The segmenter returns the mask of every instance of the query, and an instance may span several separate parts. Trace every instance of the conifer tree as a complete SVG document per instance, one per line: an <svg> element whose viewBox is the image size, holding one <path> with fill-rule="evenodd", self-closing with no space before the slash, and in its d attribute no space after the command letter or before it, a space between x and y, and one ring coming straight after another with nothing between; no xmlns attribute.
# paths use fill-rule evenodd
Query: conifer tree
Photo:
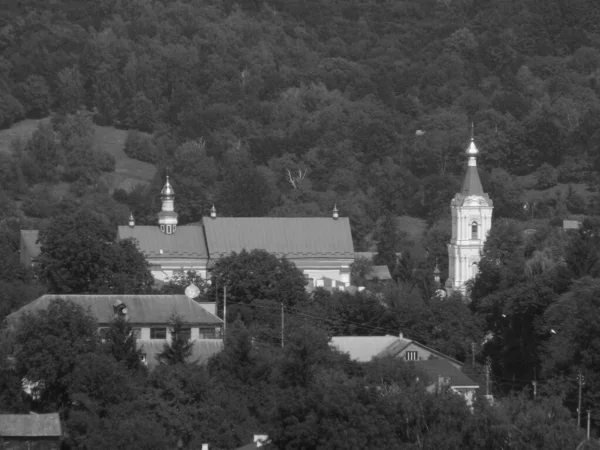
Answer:
<svg viewBox="0 0 600 450"><path fill-rule="evenodd" d="M186 364L193 351L193 343L190 339L189 334L186 333L186 325L181 316L174 314L169 318L169 331L171 334L171 341L165 343L162 351L156 357L161 364L171 365Z"/></svg>

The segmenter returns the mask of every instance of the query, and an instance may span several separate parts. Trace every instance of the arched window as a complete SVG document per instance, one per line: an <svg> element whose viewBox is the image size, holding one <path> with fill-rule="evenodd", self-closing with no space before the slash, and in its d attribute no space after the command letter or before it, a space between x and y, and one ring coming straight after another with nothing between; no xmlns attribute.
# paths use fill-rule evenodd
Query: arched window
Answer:
<svg viewBox="0 0 600 450"><path fill-rule="evenodd" d="M471 239L478 239L478 225L476 221L473 221L471 225Z"/></svg>
<svg viewBox="0 0 600 450"><path fill-rule="evenodd" d="M166 228L166 234L171 234L171 225L167 225Z"/></svg>

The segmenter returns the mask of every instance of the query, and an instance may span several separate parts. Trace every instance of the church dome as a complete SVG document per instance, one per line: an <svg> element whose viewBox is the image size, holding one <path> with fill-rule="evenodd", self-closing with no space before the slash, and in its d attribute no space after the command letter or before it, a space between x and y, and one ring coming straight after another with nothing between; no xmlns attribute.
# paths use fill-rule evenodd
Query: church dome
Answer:
<svg viewBox="0 0 600 450"><path fill-rule="evenodd" d="M161 192L161 196L174 196L174 191L169 181L169 176L166 177L166 182Z"/></svg>
<svg viewBox="0 0 600 450"><path fill-rule="evenodd" d="M467 156L472 157L476 157L479 153L479 151L475 143L473 138L472 138L469 146L466 151Z"/></svg>

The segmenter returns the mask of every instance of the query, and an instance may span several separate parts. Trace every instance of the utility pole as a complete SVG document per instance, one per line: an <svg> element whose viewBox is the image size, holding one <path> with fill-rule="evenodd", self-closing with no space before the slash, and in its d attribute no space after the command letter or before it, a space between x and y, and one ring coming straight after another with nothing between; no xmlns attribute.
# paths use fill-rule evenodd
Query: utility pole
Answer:
<svg viewBox="0 0 600 450"><path fill-rule="evenodd" d="M580 370L578 373L578 403L577 416L577 420L578 428L582 427L581 426L581 410L582 394L582 390L583 378Z"/></svg>
<svg viewBox="0 0 600 450"><path fill-rule="evenodd" d="M284 348L284 306L282 302L281 305L281 347Z"/></svg>
<svg viewBox="0 0 600 450"><path fill-rule="evenodd" d="M226 336L227 316L227 302L226 304L227 298L227 290L225 285L224 288L224 295L223 316L223 340L224 344L226 340Z"/></svg>
<svg viewBox="0 0 600 450"><path fill-rule="evenodd" d="M534 400L536 399L537 395L537 371L535 367L534 369L534 380L532 381L533 389L533 394Z"/></svg>
<svg viewBox="0 0 600 450"><path fill-rule="evenodd" d="M591 415L591 410L588 409L587 412L587 438L589 441L590 437L590 433Z"/></svg>
<svg viewBox="0 0 600 450"><path fill-rule="evenodd" d="M472 367L476 366L475 365L475 343L473 340L471 344L472 356Z"/></svg>
<svg viewBox="0 0 600 450"><path fill-rule="evenodd" d="M486 360L485 370L486 376L486 396L489 396L489 390L490 374L490 370L491 362L489 356L488 357Z"/></svg>

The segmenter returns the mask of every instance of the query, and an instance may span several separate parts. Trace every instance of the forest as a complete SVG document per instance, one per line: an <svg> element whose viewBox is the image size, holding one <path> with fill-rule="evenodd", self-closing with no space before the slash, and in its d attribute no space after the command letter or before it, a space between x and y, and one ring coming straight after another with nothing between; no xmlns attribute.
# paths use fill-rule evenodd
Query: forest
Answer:
<svg viewBox="0 0 600 450"><path fill-rule="evenodd" d="M388 265L395 281L376 296L336 294L323 305L304 298L293 301L299 318L318 317L297 327L297 356L247 348L248 335L264 332L259 306L240 312L238 354L227 350L207 369L188 368L178 376L163 371L142 375L123 410L107 413L119 392L83 392L104 404L92 419L99 439L111 419L127 416L127 407L151 411L133 403L163 393L178 411L185 396L215 395L205 402L236 423L238 404L244 398L244 434L266 428L282 448L337 448L302 439L321 435L319 419L342 403L362 417L357 407L414 417L397 402L377 401L356 387L370 384L377 365L360 368L327 353L302 382L280 375L308 354L320 358L319 349L302 350L304 327L316 327L321 334L395 334L399 331L462 361L475 360L473 370L478 373L490 358L494 393L506 399L506 411L486 409L467 420L459 441L428 441L439 427L456 432L455 425L439 422L447 403L430 400L437 416L423 416L415 427L388 430L391 448L475 448L490 448L473 429L491 437L488 413L499 415L493 448L551 447L539 440L550 431L514 422L554 410L549 428L569 427L577 413L579 383L583 375L582 410L592 409L592 427L600 425L599 319L600 267L599 181L600 165L600 4L592 0L264 0L217 1L211 0L58 0L51 2L7 0L0 14L0 126L9 130L23 120L44 119L27 139L14 139L0 157L0 319L46 292L128 293L152 291L147 265L132 243L95 246L84 261L77 250L99 239L114 240L115 226L125 224L131 212L139 224L156 224L160 190L168 173L175 190L180 225L199 222L214 203L220 214L230 216L329 216L334 205L350 219L356 251L377 251L375 263ZM478 164L483 186L494 202L494 222L467 305L457 297L439 302L431 274L436 262L446 278L450 199L457 191L466 165L464 153L472 132L480 152ZM124 150L128 157L154 165L156 172L150 182L119 189L106 181L116 170L116 158L96 145L98 126L126 131ZM19 265L19 230L41 229L46 248L36 272ZM148 423L161 423L163 437L191 445L195 438L154 417ZM222 449L245 442L240 430L232 434L214 433ZM408 366L389 376L410 391L414 379ZM211 387L201 393L189 393L185 379L199 376ZM425 227L416 235L401 227L403 217L420 218ZM85 349L85 358L115 359L101 347ZM361 284L369 262L356 261L352 280ZM562 231L562 221L573 217L584 221L580 230ZM103 257L101 276L89 268L95 251ZM538 431L516 443L512 427ZM64 264L64 248L84 270ZM331 405L318 402L325 392L332 392ZM68 246L60 238L67 228L73 232ZM251 378L237 370L241 360L247 365ZM562 433L577 444L578 430ZM180 292L182 286L175 283L162 289ZM78 395L82 383L63 395ZM161 384L176 380L183 384L167 388ZM285 410L290 404L304 408L302 412ZM353 418L349 411L337 410L340 417ZM290 426L289 416L305 418ZM272 345L274 336L257 336ZM254 304L240 293L239 301ZM536 381L537 399L530 391Z"/></svg>

